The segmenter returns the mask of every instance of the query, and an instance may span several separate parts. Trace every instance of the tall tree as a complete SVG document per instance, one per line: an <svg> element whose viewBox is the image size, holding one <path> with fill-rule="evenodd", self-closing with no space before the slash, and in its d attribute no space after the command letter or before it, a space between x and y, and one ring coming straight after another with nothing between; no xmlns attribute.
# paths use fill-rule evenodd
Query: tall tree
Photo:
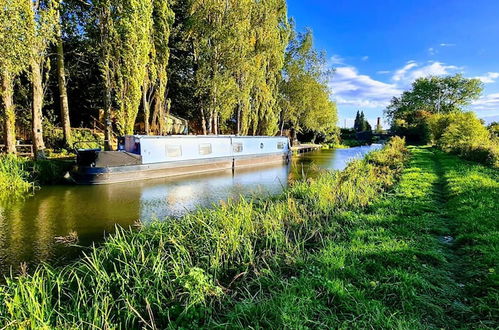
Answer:
<svg viewBox="0 0 499 330"><path fill-rule="evenodd" d="M245 115L249 117L247 121L248 125L243 127L242 133L269 135L275 135L278 131L278 124L280 111L278 102L279 100L279 85L281 81L281 76L285 61L285 51L289 41L289 27L287 15L287 6L285 0L265 0L254 2L254 6L251 25L253 33L251 37L255 42L254 47L253 65L254 69L254 78L252 84L251 98L252 102L251 107L251 112Z"/></svg>
<svg viewBox="0 0 499 330"><path fill-rule="evenodd" d="M153 0L153 4L151 38L151 51L148 72L144 81L143 92L143 105L145 128L146 134L150 134L150 113L152 100L154 103L153 122L156 133L165 134L165 115L168 110L168 102L165 102L168 77L168 68L170 52L169 41L172 27L174 20L174 13L170 6L169 1L159 0Z"/></svg>
<svg viewBox="0 0 499 330"><path fill-rule="evenodd" d="M237 92L235 78L232 71L234 58L238 55L232 49L236 37L233 23L238 19L237 14L239 0L193 0L191 9L192 15L191 33L197 70L196 71L195 82L198 96L202 102L200 109L203 122L203 130L210 134L219 134L219 124L229 118L235 106L236 100L234 96Z"/></svg>
<svg viewBox="0 0 499 330"><path fill-rule="evenodd" d="M31 5L29 1L21 0L0 0L0 31L0 89L2 105L1 111L5 145L8 153L16 153L16 133L15 129L16 123L15 108L13 98L13 83L16 76L22 71L27 69L29 65L30 51L28 42L30 39L30 22Z"/></svg>
<svg viewBox="0 0 499 330"><path fill-rule="evenodd" d="M62 25L63 23L61 19L62 1L58 0L57 5L57 9L56 38L57 60L57 71L60 105L61 121L63 132L63 137L65 146L71 146L72 142L71 133L71 127L69 111L69 107L66 83L66 76L64 60L64 52L62 30Z"/></svg>
<svg viewBox="0 0 499 330"><path fill-rule="evenodd" d="M283 79L280 85L281 121L281 129L286 124L298 131L305 130L314 132L316 134L325 134L332 133L336 125L337 119L337 111L335 103L331 101L331 94L327 84L332 72L326 65L325 54L317 51L313 48L313 39L312 32L309 30L304 33L297 34L289 44L286 54L286 62L283 73Z"/></svg>
<svg viewBox="0 0 499 330"><path fill-rule="evenodd" d="M354 130L357 132L361 131L362 123L360 115L360 111L357 111L356 116L354 122Z"/></svg>
<svg viewBox="0 0 499 330"><path fill-rule="evenodd" d="M29 48L31 52L30 61L30 67L31 69L30 76L32 91L32 140L36 157L43 157L45 146L43 138L43 116L42 111L44 99L44 85L45 75L47 71L45 66L48 62L48 46L55 41L55 28L58 16L55 2L51 0L45 1L35 1L31 2L31 10L29 20L31 34Z"/></svg>
<svg viewBox="0 0 499 330"><path fill-rule="evenodd" d="M120 135L133 134L135 122L139 109L142 97L142 89L144 81L147 76L147 71L152 44L150 37L152 29L152 12L153 8L151 0L113 0L113 6L112 17L116 35L113 46L115 49L114 55L111 59L115 68L116 80L116 95L117 107L116 112L117 130Z"/></svg>

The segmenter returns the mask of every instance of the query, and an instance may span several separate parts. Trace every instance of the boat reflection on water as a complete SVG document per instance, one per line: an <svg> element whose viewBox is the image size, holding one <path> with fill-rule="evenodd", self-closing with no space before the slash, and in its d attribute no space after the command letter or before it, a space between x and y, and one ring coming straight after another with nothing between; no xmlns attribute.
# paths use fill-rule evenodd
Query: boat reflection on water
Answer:
<svg viewBox="0 0 499 330"><path fill-rule="evenodd" d="M142 222L146 222L167 217L177 217L201 207L209 207L220 202L238 198L242 196L250 196L275 195L282 191L287 185L289 170L289 166L284 165L253 167L249 169L236 169L234 174L230 171L208 175L201 175L185 177L179 180L165 180L161 183L156 180L154 185L148 185L141 188L140 218Z"/></svg>

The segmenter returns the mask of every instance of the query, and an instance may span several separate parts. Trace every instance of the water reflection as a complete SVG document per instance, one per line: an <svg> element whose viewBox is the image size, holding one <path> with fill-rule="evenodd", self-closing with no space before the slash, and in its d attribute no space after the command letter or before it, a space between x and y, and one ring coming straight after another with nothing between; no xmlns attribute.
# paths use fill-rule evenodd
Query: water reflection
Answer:
<svg viewBox="0 0 499 330"><path fill-rule="evenodd" d="M73 257L79 250L75 248L66 248L54 242L54 237L67 235L72 231L77 231L81 245L89 245L95 241L101 240L104 234L112 232L116 224L125 227L132 225L138 219L146 223L156 219L163 219L170 216L177 217L199 207L210 206L224 200L245 196L269 194L277 194L285 188L290 180L295 180L304 175L309 177L317 174L317 168L342 169L350 159L360 157L377 146L338 150L324 150L301 155L293 160L291 165L279 165L224 172L171 179L164 179L100 186L64 186L46 187L37 192L35 196L23 201L0 207L0 272L5 272L11 266L17 267L20 261L33 262Z"/></svg>

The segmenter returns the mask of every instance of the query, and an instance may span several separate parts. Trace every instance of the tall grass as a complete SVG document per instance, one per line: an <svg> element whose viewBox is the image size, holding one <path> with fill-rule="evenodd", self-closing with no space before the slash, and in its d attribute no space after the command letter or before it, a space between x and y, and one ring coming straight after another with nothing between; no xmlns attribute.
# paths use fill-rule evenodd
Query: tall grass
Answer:
<svg viewBox="0 0 499 330"><path fill-rule="evenodd" d="M30 179L30 174L28 170L29 165L27 160L13 155L0 155L0 201L21 197L33 191L34 185Z"/></svg>
<svg viewBox="0 0 499 330"><path fill-rule="evenodd" d="M180 219L154 223L137 231L120 229L100 247L93 248L81 259L63 268L40 267L31 275L9 276L6 285L0 287L0 298L4 303L0 308L0 322L15 327L89 327L111 328L185 326L193 327L207 325L210 314L220 309L226 299L236 299L241 290L251 293L256 289L247 285L255 279L276 269L284 272L284 276L293 276L293 267L307 252L326 246L325 236L338 234L331 231L331 216L337 212L366 206L395 182L408 156L403 140L395 138L382 149L371 154L364 160L355 161L343 172L325 172L317 178L298 183L280 196L269 199L243 200L226 204L214 209L197 211Z"/></svg>

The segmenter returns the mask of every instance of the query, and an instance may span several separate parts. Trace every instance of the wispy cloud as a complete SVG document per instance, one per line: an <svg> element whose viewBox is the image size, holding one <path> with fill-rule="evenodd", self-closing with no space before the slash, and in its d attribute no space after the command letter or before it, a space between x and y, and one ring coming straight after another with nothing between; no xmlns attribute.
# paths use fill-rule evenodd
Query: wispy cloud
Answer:
<svg viewBox="0 0 499 330"><path fill-rule="evenodd" d="M434 49L436 48L430 47L428 50L429 55L433 56L434 55L438 53L438 50Z"/></svg>
<svg viewBox="0 0 499 330"><path fill-rule="evenodd" d="M345 61L343 57L340 56L335 54L330 59L331 64L333 65L337 65L344 64Z"/></svg>
<svg viewBox="0 0 499 330"><path fill-rule="evenodd" d="M489 94L484 96L478 100L473 103L473 109L476 110L496 110L497 114L499 114L499 93L495 93L493 94Z"/></svg>
<svg viewBox="0 0 499 330"><path fill-rule="evenodd" d="M369 58L369 56L364 56L360 59L363 61L367 61Z"/></svg>
<svg viewBox="0 0 499 330"><path fill-rule="evenodd" d="M484 75L475 77L473 78L478 79L479 79L484 83L488 84L489 83L494 83L499 77L499 73L497 72L489 72Z"/></svg>
<svg viewBox="0 0 499 330"><path fill-rule="evenodd" d="M371 108L378 107L385 107L393 96L398 95L402 92L395 84L389 84L374 79L367 75L360 74L356 68L351 66L337 68L333 77L329 85L334 94L336 101L340 104Z"/></svg>
<svg viewBox="0 0 499 330"><path fill-rule="evenodd" d="M456 46L455 44L451 43L441 43L440 46L443 47L452 47Z"/></svg>
<svg viewBox="0 0 499 330"><path fill-rule="evenodd" d="M405 66L395 72L395 73L392 77L393 81L398 83L399 87L405 88L409 86L412 82L419 78L433 76L440 76L452 74L457 72L462 71L462 68L452 65L447 65L441 62L429 62L425 64L421 65L414 61L409 61Z"/></svg>
<svg viewBox="0 0 499 330"><path fill-rule="evenodd" d="M388 70L381 70L376 72L378 74L389 74L392 72Z"/></svg>

